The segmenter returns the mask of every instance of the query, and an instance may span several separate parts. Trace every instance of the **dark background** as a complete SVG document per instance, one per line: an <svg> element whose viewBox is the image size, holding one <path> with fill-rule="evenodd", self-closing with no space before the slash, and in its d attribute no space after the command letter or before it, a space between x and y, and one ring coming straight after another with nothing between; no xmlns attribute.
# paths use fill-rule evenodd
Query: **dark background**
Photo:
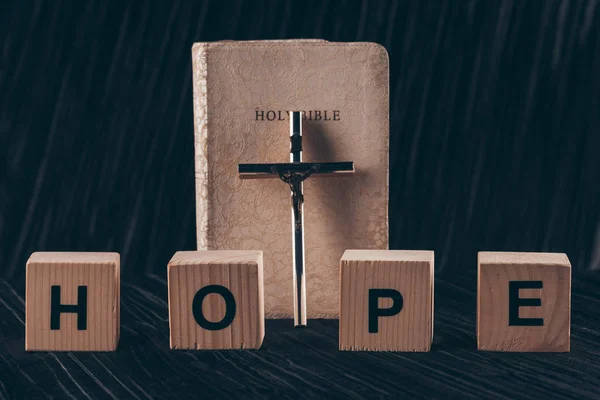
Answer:
<svg viewBox="0 0 600 400"><path fill-rule="evenodd" d="M321 38L336 41L372 41L384 44L390 55L390 248L435 249L437 273L447 277L475 267L477 250L551 251L568 253L576 273L600 267L600 4L596 1L365 1L239 2L91 1L2 1L0 9L0 277L23 283L25 261L34 250L120 251L124 275L130 279L147 272L164 276L167 262L176 250L195 248L195 229L191 47L193 42L232 39Z"/></svg>

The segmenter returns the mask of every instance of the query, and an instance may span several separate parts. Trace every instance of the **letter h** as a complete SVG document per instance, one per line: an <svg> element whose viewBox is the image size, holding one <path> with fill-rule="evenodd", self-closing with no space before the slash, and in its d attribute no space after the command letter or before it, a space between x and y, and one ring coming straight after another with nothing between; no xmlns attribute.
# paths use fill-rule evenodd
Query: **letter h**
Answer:
<svg viewBox="0 0 600 400"><path fill-rule="evenodd" d="M56 285L51 287L51 304L50 327L51 330L60 330L60 315L63 313L77 313L77 330L87 330L87 286L78 286L78 300L76 305L64 305L60 303L61 293L61 287Z"/></svg>

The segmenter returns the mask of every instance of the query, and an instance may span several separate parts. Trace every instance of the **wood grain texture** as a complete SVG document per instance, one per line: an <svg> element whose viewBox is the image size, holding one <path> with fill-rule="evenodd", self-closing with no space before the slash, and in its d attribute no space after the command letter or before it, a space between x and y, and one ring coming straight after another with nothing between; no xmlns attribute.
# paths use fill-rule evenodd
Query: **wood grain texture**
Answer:
<svg viewBox="0 0 600 400"><path fill-rule="evenodd" d="M431 353L377 352L347 352L338 350L339 325L337 320L310 320L307 329L294 329L292 320L267 320L264 344L259 351L170 351L166 275L137 276L135 281L122 280L122 337L117 351L108 353L66 353L42 352L28 353L24 351L24 281L12 283L0 281L0 398L13 399L79 398L92 399L177 399L202 397L225 399L276 397L280 399L314 398L343 399L381 398L442 399L452 398L516 400L533 398L596 399L600 397L597 372L600 368L600 274L590 273L573 281L571 353L513 353L476 351L476 303L477 273L471 272L435 280L435 335Z"/></svg>
<svg viewBox="0 0 600 400"><path fill-rule="evenodd" d="M265 333L264 324L263 251L239 251L219 250L209 251L177 252L168 264L170 345L171 349L257 349L261 347ZM230 291L235 301L235 315L231 324L221 330L209 330L202 327L196 322L192 309L192 303L197 292L208 285L221 285ZM202 302L202 313L209 322L219 322L226 317L226 304L223 296L216 294L208 294Z"/></svg>
<svg viewBox="0 0 600 400"><path fill-rule="evenodd" d="M340 261L340 309L339 350L390 351L429 351L432 343L433 329L434 252L430 251L370 250L347 250ZM402 295L403 308L395 315L378 318L378 331L374 333L369 332L369 289L395 289ZM383 309L392 307L392 300L388 298L378 299L378 307Z"/></svg>
<svg viewBox="0 0 600 400"><path fill-rule="evenodd" d="M38 252L32 254L26 265L26 304L25 349L31 351L115 351L119 342L120 326L120 258L118 253ZM60 329L51 329L51 286L60 286L60 305L78 305L78 286L85 286L87 291L87 302L86 329L78 330L78 318L84 318L76 313L60 313Z"/></svg>
<svg viewBox="0 0 600 400"><path fill-rule="evenodd" d="M567 256L560 253L524 253L502 252L480 252L478 256L478 275L477 332L478 346L479 350L522 352L568 352L570 348L571 276L571 265ZM512 326L509 322L509 284L511 282L542 281L542 288L520 289L517 296L521 299L541 299L541 306L521 306L515 314L518 318L543 319L543 326Z"/></svg>

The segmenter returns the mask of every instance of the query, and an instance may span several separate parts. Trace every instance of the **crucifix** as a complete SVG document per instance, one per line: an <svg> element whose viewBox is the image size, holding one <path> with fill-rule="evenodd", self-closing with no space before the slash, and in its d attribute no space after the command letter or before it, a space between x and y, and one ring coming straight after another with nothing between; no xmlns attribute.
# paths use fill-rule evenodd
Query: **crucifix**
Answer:
<svg viewBox="0 0 600 400"><path fill-rule="evenodd" d="M289 111L290 125L290 163L238 164L238 172L240 179L278 178L289 185L291 192L292 223L293 277L294 325L302 327L306 325L306 293L304 248L303 181L313 175L322 177L354 174L354 165L353 161L345 162L302 162L302 111Z"/></svg>

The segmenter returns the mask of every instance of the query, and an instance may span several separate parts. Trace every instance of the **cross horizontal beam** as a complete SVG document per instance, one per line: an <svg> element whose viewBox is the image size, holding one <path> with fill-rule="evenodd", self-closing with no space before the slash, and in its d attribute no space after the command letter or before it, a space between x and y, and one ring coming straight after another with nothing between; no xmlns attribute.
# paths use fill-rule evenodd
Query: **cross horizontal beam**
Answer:
<svg viewBox="0 0 600 400"><path fill-rule="evenodd" d="M239 164L238 169L239 179L263 179L275 178L279 179L279 174L302 173L310 170L314 171L311 176L319 176L324 177L354 174L354 163L351 161L346 161L342 162L305 162L283 163L271 163Z"/></svg>

